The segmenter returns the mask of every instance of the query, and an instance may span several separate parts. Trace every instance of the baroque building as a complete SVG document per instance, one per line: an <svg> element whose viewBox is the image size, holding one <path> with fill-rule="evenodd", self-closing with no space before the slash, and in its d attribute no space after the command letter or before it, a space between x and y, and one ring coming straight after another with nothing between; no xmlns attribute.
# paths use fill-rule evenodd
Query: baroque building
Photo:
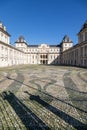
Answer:
<svg viewBox="0 0 87 130"><path fill-rule="evenodd" d="M78 42L77 44L73 46L73 43L71 39L66 35L64 37L62 41L59 45L49 45L45 43L38 45L31 45L26 42L23 36L21 36L17 39L15 43L15 47L10 44L10 35L7 31L5 26L0 21L0 67L10 66L14 65L25 64L46 64L67 65L71 65L78 66L87 67L87 20L82 27L78 34Z"/></svg>

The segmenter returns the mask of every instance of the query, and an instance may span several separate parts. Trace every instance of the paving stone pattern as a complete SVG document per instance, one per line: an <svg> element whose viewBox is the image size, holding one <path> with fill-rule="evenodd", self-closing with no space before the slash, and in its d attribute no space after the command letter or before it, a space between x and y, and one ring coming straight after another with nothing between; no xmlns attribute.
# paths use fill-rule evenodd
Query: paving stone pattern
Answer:
<svg viewBox="0 0 87 130"><path fill-rule="evenodd" d="M83 68L70 67L64 66L52 66L34 65L30 65L28 66L17 66L6 68L4 68L0 69L0 130L87 130L87 69Z"/></svg>

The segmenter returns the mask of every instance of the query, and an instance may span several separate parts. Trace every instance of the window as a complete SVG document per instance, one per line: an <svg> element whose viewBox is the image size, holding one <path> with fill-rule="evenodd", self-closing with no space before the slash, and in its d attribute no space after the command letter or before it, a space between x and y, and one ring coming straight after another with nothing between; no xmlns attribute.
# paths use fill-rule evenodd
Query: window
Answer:
<svg viewBox="0 0 87 130"><path fill-rule="evenodd" d="M83 56L83 47L81 47L81 56Z"/></svg>
<svg viewBox="0 0 87 130"><path fill-rule="evenodd" d="M87 32L85 32L85 42L87 39Z"/></svg>
<svg viewBox="0 0 87 130"><path fill-rule="evenodd" d="M70 43L69 46L72 46L72 43Z"/></svg>
<svg viewBox="0 0 87 130"><path fill-rule="evenodd" d="M1 33L1 37L3 37L3 33Z"/></svg>
<svg viewBox="0 0 87 130"><path fill-rule="evenodd" d="M84 41L83 40L83 34L80 34L80 42Z"/></svg>
<svg viewBox="0 0 87 130"><path fill-rule="evenodd" d="M43 58L45 58L45 55L43 55Z"/></svg>
<svg viewBox="0 0 87 130"><path fill-rule="evenodd" d="M42 58L42 55L40 55L40 58Z"/></svg>
<svg viewBox="0 0 87 130"><path fill-rule="evenodd" d="M1 46L2 50L4 49L3 45L2 48Z"/></svg>
<svg viewBox="0 0 87 130"><path fill-rule="evenodd" d="M34 55L32 57L34 60Z"/></svg>
<svg viewBox="0 0 87 130"><path fill-rule="evenodd" d="M85 46L84 49L84 55L87 56L87 46Z"/></svg>
<svg viewBox="0 0 87 130"><path fill-rule="evenodd" d="M7 37L5 35L5 39L7 43Z"/></svg>
<svg viewBox="0 0 87 130"><path fill-rule="evenodd" d="M47 54L46 57L47 58L48 58Z"/></svg>

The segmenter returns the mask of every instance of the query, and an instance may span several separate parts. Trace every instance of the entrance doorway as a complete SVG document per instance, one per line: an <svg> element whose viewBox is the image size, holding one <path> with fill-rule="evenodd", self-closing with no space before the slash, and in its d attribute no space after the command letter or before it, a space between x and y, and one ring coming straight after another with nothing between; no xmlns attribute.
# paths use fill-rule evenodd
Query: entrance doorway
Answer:
<svg viewBox="0 0 87 130"><path fill-rule="evenodd" d="M40 60L40 64L48 64L48 61L46 60Z"/></svg>
<svg viewBox="0 0 87 130"><path fill-rule="evenodd" d="M48 55L46 54L41 54L40 57L40 64L48 64Z"/></svg>

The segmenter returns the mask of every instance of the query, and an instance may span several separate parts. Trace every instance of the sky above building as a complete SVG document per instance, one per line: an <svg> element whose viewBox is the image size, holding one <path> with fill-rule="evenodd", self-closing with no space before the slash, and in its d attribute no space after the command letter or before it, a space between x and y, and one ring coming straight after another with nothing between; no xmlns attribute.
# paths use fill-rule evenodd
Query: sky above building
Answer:
<svg viewBox="0 0 87 130"><path fill-rule="evenodd" d="M21 35L23 35L28 44L39 44L43 43L52 44L59 44L64 36L65 35L67 34L76 45L77 41L77 34L81 28L83 24L87 19L87 0L0 0L0 21L6 26L7 30L11 35L11 44L15 45L14 44L14 43L18 38Z"/></svg>

